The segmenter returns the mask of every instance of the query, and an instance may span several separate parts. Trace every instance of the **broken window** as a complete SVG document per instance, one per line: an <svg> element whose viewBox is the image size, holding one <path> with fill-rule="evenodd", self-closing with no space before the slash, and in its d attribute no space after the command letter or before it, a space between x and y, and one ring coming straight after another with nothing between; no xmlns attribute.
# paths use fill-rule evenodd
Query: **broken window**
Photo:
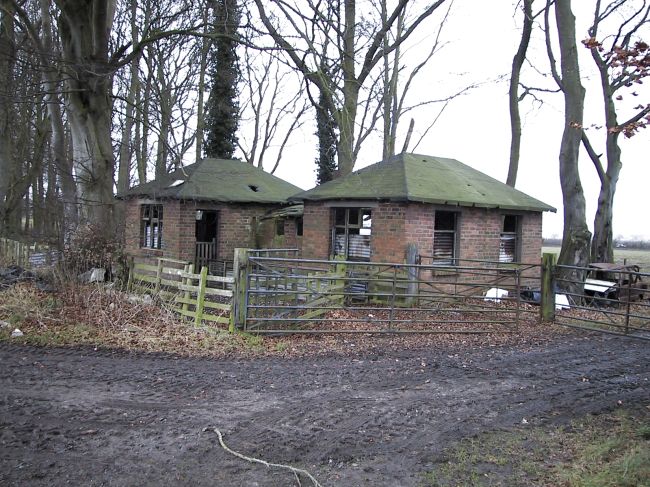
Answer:
<svg viewBox="0 0 650 487"><path fill-rule="evenodd" d="M372 225L371 210L366 208L336 208L334 211L334 223L332 243L333 253L335 257L340 256L347 260L356 261L370 261L371 249L371 231Z"/></svg>
<svg viewBox="0 0 650 487"><path fill-rule="evenodd" d="M276 236L283 236L285 233L285 222L284 218L277 218L275 221L275 232Z"/></svg>
<svg viewBox="0 0 650 487"><path fill-rule="evenodd" d="M517 215L504 215L503 220L502 231L500 235L499 262L505 263L518 262L520 261L520 247L519 243L520 237L520 217Z"/></svg>
<svg viewBox="0 0 650 487"><path fill-rule="evenodd" d="M143 204L145 205L141 205L141 247L158 249L162 248L162 237L163 215L163 205Z"/></svg>
<svg viewBox="0 0 650 487"><path fill-rule="evenodd" d="M458 253L458 247L457 242L458 240L457 227L458 220L456 212L444 211L436 211L435 215L433 253L433 265L457 265Z"/></svg>

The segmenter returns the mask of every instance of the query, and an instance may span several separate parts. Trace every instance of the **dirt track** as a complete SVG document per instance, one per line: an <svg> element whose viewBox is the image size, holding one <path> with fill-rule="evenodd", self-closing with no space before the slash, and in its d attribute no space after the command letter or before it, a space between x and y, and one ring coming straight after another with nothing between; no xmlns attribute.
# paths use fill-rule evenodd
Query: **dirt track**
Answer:
<svg viewBox="0 0 650 487"><path fill-rule="evenodd" d="M650 406L650 347L647 342L597 336L572 338L530 349L501 349L406 351L369 356L236 361L180 358L84 350L49 350L0 344L0 485L150 485L280 486L297 485L292 474L249 464L228 454L219 446L216 435L202 430L209 426L221 428L230 447L245 454L273 462L286 463L309 470L325 486L417 486L424 472L439 459L443 448L474 433L521 425L523 417L531 424L565 421L583 414L612 410L620 400L625 406Z"/></svg>

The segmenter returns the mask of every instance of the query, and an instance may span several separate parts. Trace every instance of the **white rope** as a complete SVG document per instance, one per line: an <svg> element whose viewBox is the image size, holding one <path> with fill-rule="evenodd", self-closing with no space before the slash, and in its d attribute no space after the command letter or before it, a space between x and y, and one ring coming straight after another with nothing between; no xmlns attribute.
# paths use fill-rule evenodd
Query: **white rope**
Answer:
<svg viewBox="0 0 650 487"><path fill-rule="evenodd" d="M223 439L223 436L219 429L206 427L203 431L205 432L210 431L214 432L218 436L219 442L222 448L229 453L239 458L252 463L258 463L270 468L279 468L288 470L294 473L300 486L299 474L305 476L310 479L314 486L315 487L323 487L308 471L288 465L272 463L259 459L246 456L229 448L225 443Z"/></svg>

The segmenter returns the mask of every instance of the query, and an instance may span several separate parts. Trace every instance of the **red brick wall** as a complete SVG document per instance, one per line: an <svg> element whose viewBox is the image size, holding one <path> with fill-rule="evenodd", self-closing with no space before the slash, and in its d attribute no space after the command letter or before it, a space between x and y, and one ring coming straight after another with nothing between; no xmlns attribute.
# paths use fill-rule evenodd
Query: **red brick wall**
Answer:
<svg viewBox="0 0 650 487"><path fill-rule="evenodd" d="M271 220L261 220L262 215L278 205L212 204L203 202L167 200L156 203L164 205L163 216L162 250L146 249L140 248L140 204L153 202L133 198L127 202L125 237L127 252L131 255L146 257L166 257L193 261L195 249L195 213L197 209L219 211L217 236L218 254L217 258L223 260L232 260L235 247L253 247L257 245L267 248L273 247L274 226Z"/></svg>
<svg viewBox="0 0 650 487"><path fill-rule="evenodd" d="M328 259L330 252L330 246L332 218L331 208L325 206L321 203L304 202L303 227L302 256L306 258L319 259Z"/></svg>
<svg viewBox="0 0 650 487"><path fill-rule="evenodd" d="M405 257L406 242L405 241L405 227L407 210L406 204L388 203L382 203L377 207L372 208L372 217L371 260L375 262L403 262Z"/></svg>
<svg viewBox="0 0 650 487"><path fill-rule="evenodd" d="M421 255L431 255L433 250L435 206L422 203L397 203L392 202L380 204L372 209L372 262L404 262L407 243L415 243ZM520 215L522 235L521 242L521 261L525 263L540 263L542 222L541 213L535 212L509 212L504 210L461 207L436 207L442 210L459 211L460 241L459 258L498 261L500 236L502 229L504 214L513 213ZM330 245L332 221L332 209L323 203L313 202L305 202L304 213L304 235L302 245L302 255L306 258L328 258L330 254Z"/></svg>

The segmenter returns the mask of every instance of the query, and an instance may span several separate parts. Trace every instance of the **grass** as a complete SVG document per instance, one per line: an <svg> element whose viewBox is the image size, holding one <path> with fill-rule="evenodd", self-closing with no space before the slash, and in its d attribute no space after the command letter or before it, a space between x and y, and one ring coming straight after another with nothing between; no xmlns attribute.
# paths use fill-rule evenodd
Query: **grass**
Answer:
<svg viewBox="0 0 650 487"><path fill-rule="evenodd" d="M625 262L629 264L636 264L640 266L641 272L650 273L650 250L630 249L624 249L616 248L614 251L614 256L615 262L621 263ZM559 254L560 250L560 247L543 247L542 252L545 253L552 253Z"/></svg>
<svg viewBox="0 0 650 487"><path fill-rule="evenodd" d="M462 441L445 451L445 457L436 468L424 474L421 485L428 487L459 486L517 486L521 485L540 486L589 487L650 487L650 420L647 410L620 410L615 413L576 420L569 427L521 427L514 430L485 433Z"/></svg>

